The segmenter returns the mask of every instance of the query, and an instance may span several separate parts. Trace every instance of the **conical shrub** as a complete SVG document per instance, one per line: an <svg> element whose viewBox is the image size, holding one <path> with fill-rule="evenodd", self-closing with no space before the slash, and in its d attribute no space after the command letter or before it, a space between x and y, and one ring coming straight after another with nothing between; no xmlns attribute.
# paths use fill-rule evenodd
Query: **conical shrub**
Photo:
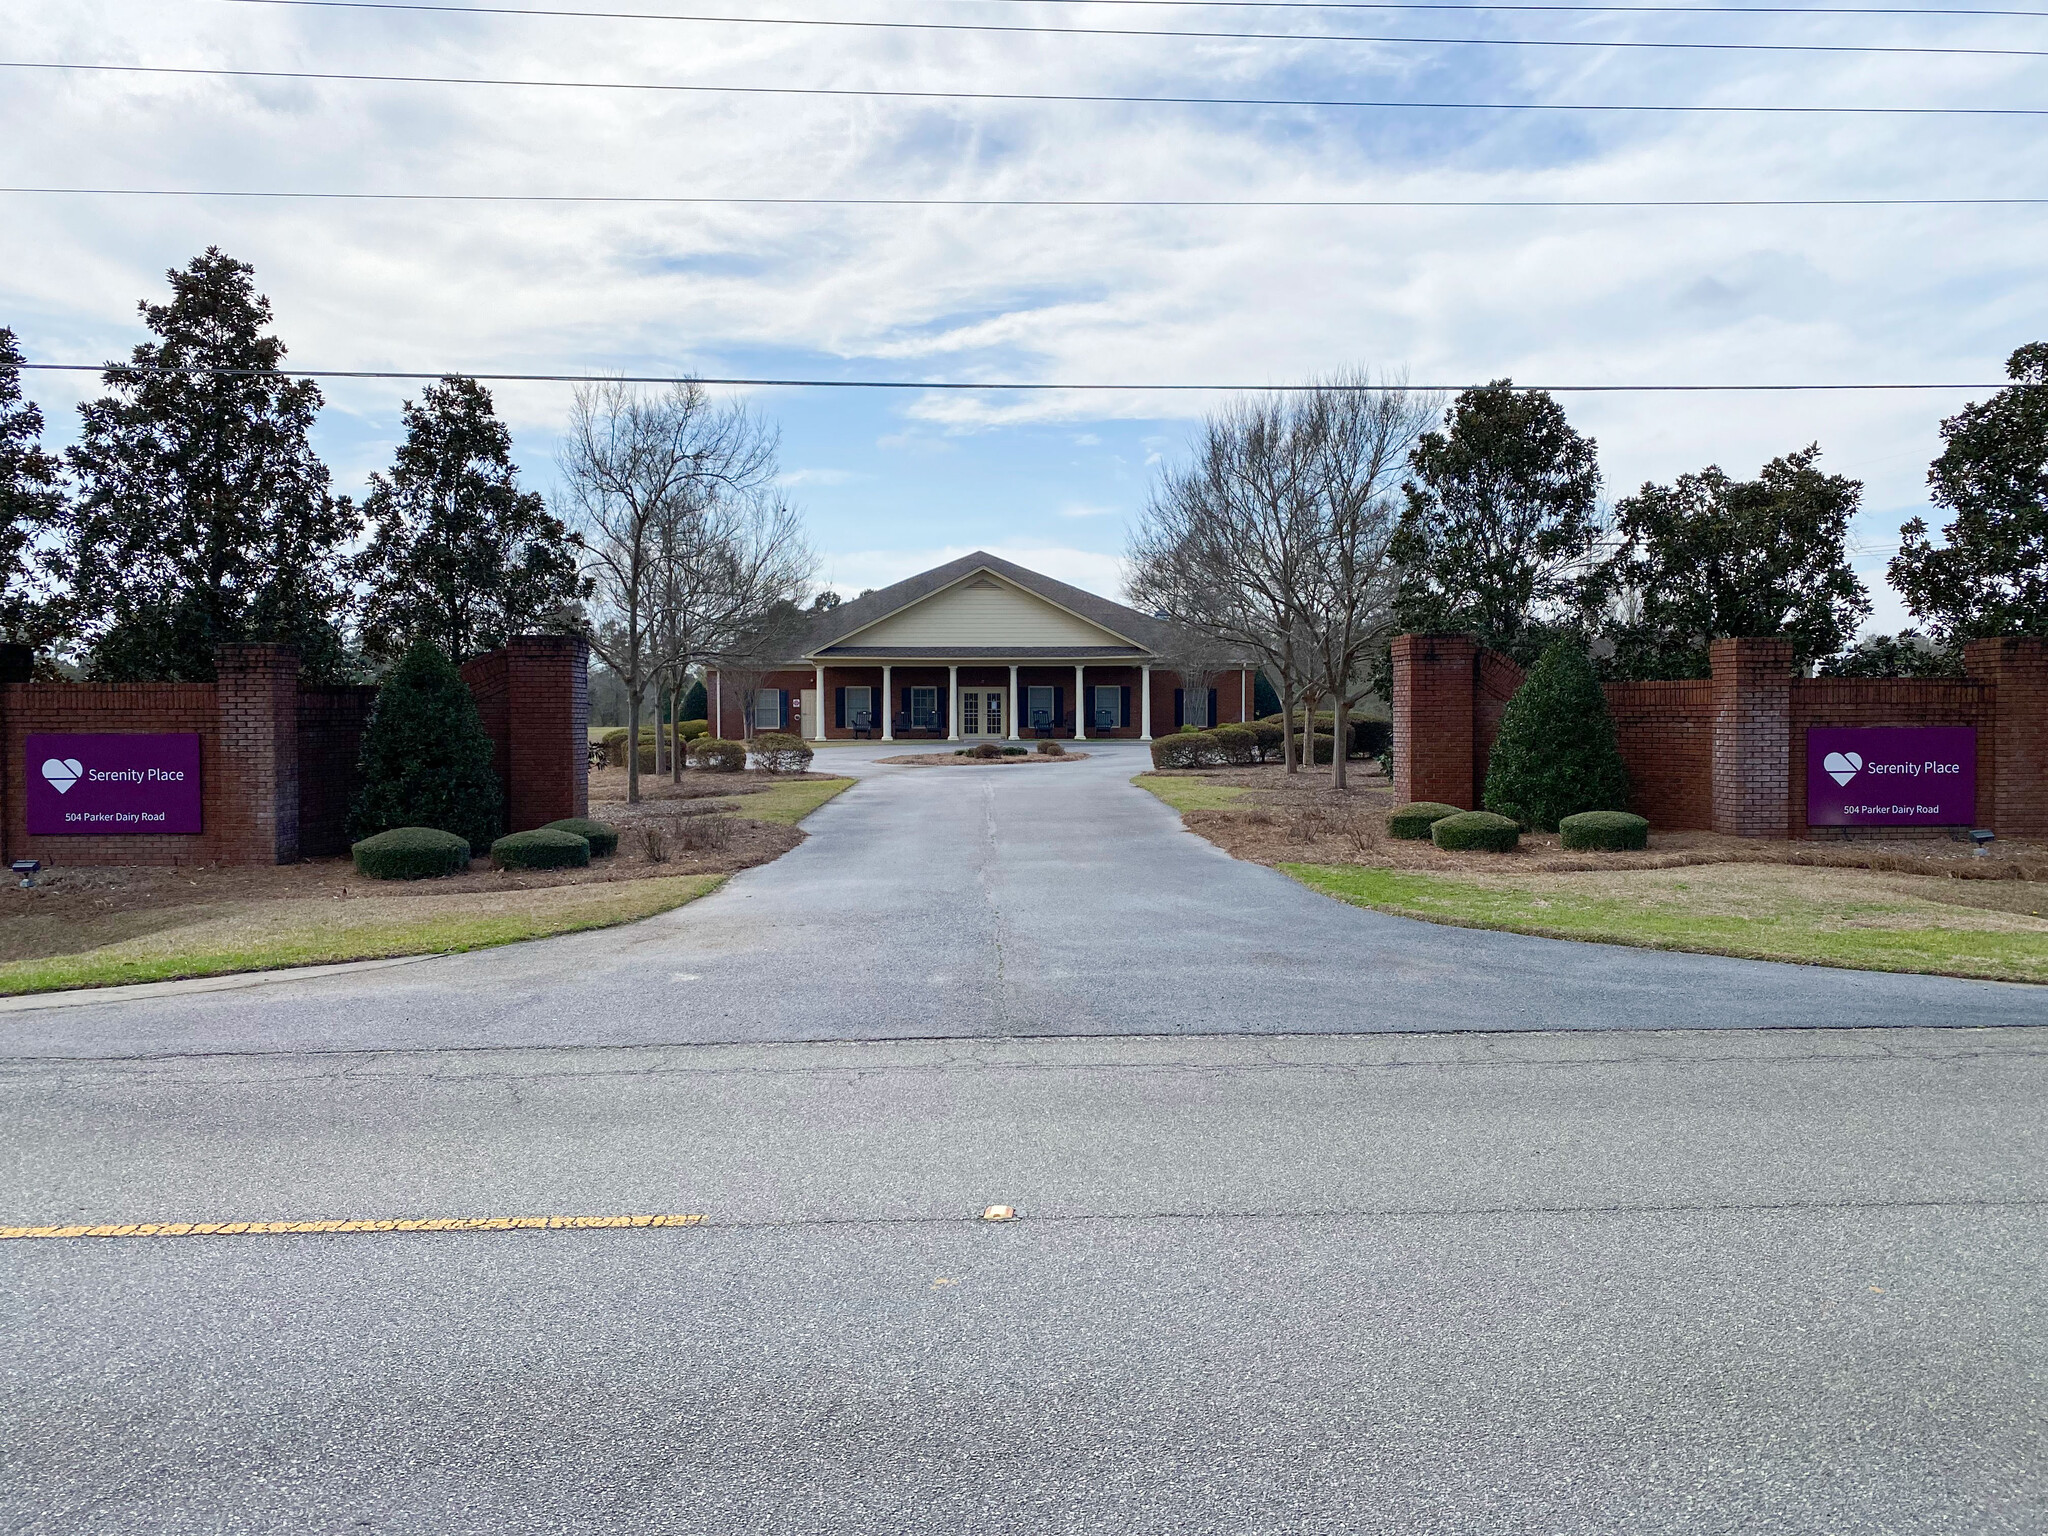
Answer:
<svg viewBox="0 0 2048 1536"><path fill-rule="evenodd" d="M1558 641L1545 650L1507 706L1492 753L1483 799L1484 808L1548 832L1555 832L1561 819L1585 811L1625 809L1629 780L1602 689L1585 652L1573 641Z"/></svg>
<svg viewBox="0 0 2048 1536"><path fill-rule="evenodd" d="M481 722L473 697L448 657L429 641L414 645L388 676L378 694L361 743L358 790L351 807L350 836L353 842L396 827L428 827L461 836L474 849L488 848L502 830L501 790L493 764L493 745Z"/></svg>

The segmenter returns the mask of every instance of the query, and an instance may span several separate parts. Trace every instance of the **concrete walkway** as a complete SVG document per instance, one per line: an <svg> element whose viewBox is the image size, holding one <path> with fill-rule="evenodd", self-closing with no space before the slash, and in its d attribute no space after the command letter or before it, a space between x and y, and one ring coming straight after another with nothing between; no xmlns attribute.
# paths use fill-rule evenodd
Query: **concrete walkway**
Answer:
<svg viewBox="0 0 2048 1536"><path fill-rule="evenodd" d="M1430 925L1356 909L1315 894L1273 871L1227 858L1127 780L1147 763L1133 744L1092 744L1085 763L930 770L876 766L880 745L827 749L818 766L859 774L863 782L809 819L806 844L688 908L629 927L412 964L195 991L157 989L148 998L0 1014L0 1056L684 1043L1081 1034L1863 1026L1984 1026L2048 1021L2048 992L2020 986L1770 964L1570 943Z"/></svg>

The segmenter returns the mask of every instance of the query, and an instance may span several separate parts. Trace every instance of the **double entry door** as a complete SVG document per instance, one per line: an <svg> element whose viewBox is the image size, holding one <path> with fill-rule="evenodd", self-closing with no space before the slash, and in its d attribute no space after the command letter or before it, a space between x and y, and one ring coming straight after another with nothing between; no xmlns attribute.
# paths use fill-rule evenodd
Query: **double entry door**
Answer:
<svg viewBox="0 0 2048 1536"><path fill-rule="evenodd" d="M962 688L959 695L960 733L963 738L994 738L1006 736L1008 730L1007 689Z"/></svg>

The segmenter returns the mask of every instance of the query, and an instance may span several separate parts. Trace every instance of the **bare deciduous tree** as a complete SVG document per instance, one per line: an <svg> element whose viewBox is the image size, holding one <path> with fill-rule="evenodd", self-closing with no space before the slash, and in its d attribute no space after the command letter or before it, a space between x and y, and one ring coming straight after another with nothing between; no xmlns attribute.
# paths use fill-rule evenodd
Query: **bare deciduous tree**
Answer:
<svg viewBox="0 0 2048 1536"><path fill-rule="evenodd" d="M792 512L772 495L777 435L739 403L717 403L694 381L651 394L609 380L578 389L560 459L564 483L562 516L582 537L599 613L589 635L593 649L626 687L628 801L638 802L641 707L650 686L678 678L688 659L677 647L697 645L707 616L725 624L731 617L723 600L701 596L698 583L746 585L746 572L755 567L795 570L798 587L809 579L809 558Z"/></svg>
<svg viewBox="0 0 2048 1536"><path fill-rule="evenodd" d="M1346 714L1367 690L1365 662L1391 625L1398 576L1387 550L1398 521L1397 492L1410 449L1439 409L1436 399L1348 374L1283 401L1236 401L1208 421L1191 467L1170 473L1154 495L1131 544L1131 601L1260 658L1277 678L1290 726L1285 754L1287 771L1295 772L1294 711L1303 708L1303 752L1312 738L1314 701L1329 697L1334 707L1333 786L1344 788Z"/></svg>

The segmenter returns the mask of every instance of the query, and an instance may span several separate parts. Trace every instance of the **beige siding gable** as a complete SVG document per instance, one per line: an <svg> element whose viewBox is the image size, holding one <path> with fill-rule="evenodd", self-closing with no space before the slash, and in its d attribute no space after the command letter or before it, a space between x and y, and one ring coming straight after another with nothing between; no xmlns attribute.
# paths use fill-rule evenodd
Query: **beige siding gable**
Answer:
<svg viewBox="0 0 2048 1536"><path fill-rule="evenodd" d="M981 572L833 643L839 646L1041 646L1056 645L1099 646L1128 644L1128 640L994 576Z"/></svg>

